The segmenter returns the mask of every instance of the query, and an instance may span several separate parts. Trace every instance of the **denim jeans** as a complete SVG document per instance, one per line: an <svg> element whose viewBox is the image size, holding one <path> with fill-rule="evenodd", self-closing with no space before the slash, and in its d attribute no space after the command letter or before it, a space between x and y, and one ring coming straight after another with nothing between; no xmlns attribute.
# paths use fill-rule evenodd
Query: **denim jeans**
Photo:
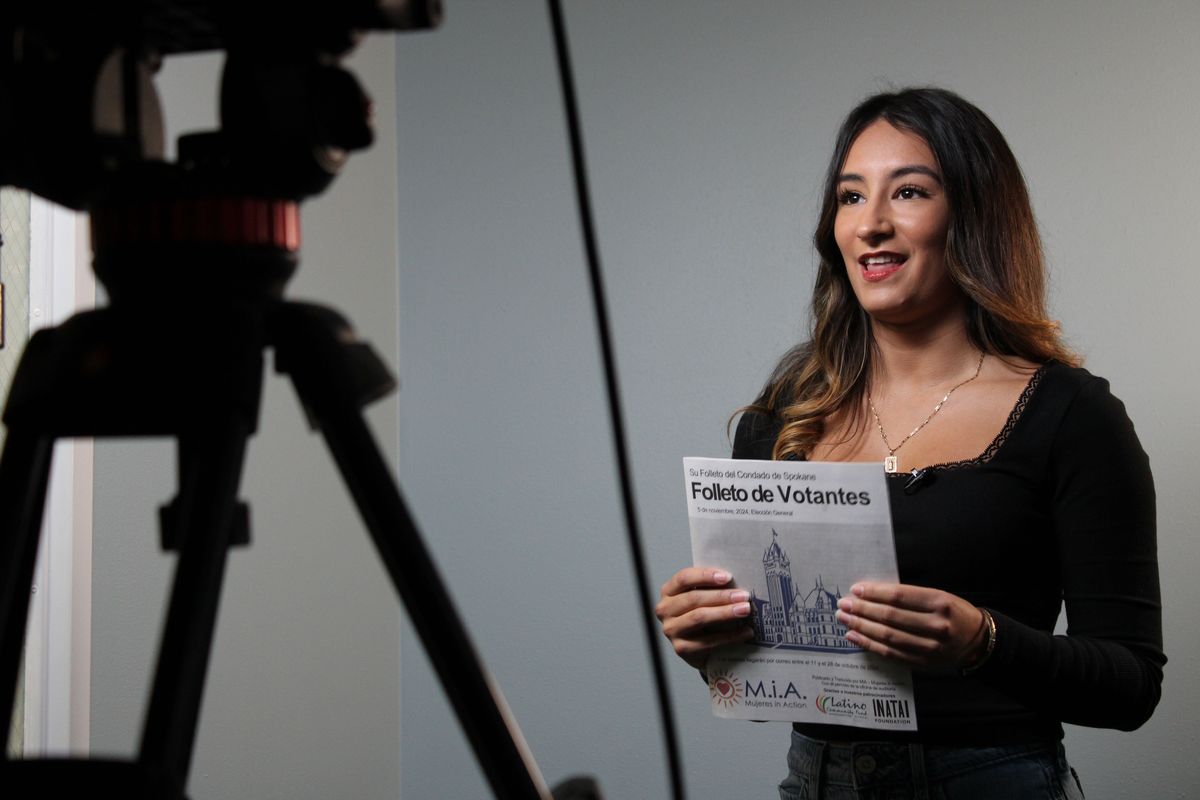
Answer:
<svg viewBox="0 0 1200 800"><path fill-rule="evenodd" d="M779 786L780 800L1015 800L1083 800L1084 796L1075 773L1068 765L1060 742L994 747L960 747L872 742L850 743L829 743L807 738L793 731L788 758L789 774Z"/></svg>

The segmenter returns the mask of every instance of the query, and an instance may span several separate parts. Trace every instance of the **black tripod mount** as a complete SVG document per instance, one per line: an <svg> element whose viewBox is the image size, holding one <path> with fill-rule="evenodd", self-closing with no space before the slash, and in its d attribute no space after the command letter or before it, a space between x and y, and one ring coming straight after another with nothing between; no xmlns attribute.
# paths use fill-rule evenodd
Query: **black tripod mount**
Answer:
<svg viewBox="0 0 1200 800"><path fill-rule="evenodd" d="M276 370L290 376L311 424L320 430L427 652L495 797L516 800L600 798L591 779L571 779L552 793L547 789L514 721L478 658L362 413L362 407L392 391L395 382L370 347L356 339L346 320L328 308L283 300L282 289L297 264L300 219L296 202L231 194L174 195L138 190L92 208L94 266L112 302L33 335L22 358L3 415L9 431L0 462L0 687L0 720L11 718L54 440L61 437L172 437L178 441L178 495L160 513L163 548L179 553L139 749L133 760L0 758L0 784L6 797L117 797L141 800L184 799L226 559L230 546L249 544L248 509L237 497L247 442L256 429L266 348L273 348Z"/></svg>

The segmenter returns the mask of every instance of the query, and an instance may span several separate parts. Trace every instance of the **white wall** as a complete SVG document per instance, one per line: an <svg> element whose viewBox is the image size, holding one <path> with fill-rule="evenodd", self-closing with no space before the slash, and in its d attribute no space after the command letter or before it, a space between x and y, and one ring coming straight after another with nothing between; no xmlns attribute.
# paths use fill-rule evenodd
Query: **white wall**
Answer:
<svg viewBox="0 0 1200 800"><path fill-rule="evenodd" d="M251 442L242 496L251 502L252 546L231 553L188 795L197 798L394 798L398 795L399 693L397 682L399 625L397 600L319 438L307 430L289 381L268 373L259 434ZM103 442L95 446L95 489L92 752L128 754L136 751L167 586L175 558L159 553L155 508L175 494L174 449L165 442ZM378 140L373 150L352 157L343 174L325 194L303 206L303 260L290 295L324 302L345 311L391 365L396 361L397 300L394 36L372 35L350 62L376 101ZM158 80L173 141L178 132L215 126L218 56L171 56ZM371 407L370 418L377 436L392 456L397 435L395 397Z"/></svg>
<svg viewBox="0 0 1200 800"><path fill-rule="evenodd" d="M1200 547L1193 531L1200 509L1191 457L1200 447L1193 408L1200 385L1186 311L1200 294L1200 274L1188 257L1197 225L1188 194L1199 182L1196 30L1200 30L1200 6L1192 0L1131 5L1117 2L762 2L610 0L566 3L633 450L635 480L656 584L690 559L679 457L726 454L725 418L753 395L777 356L800 335L815 262L809 245L820 178L838 121L863 95L892 86L935 82L978 102L1006 133L1029 179L1052 270L1052 304L1071 341L1126 402L1152 460L1158 487L1167 666L1163 701L1156 716L1135 734L1070 728L1066 743L1091 799L1200 795L1194 761L1200 694L1192 610L1200 605ZM665 797L664 768L623 541L545 4L454 0L442 31L399 40L397 73L400 188L401 470L409 496L470 626L551 783L577 770L596 772L613 800ZM712 720L703 684L679 661L670 668L693 798L771 797L784 768L785 728ZM486 796L484 786L415 639L404 631L401 784L405 798Z"/></svg>

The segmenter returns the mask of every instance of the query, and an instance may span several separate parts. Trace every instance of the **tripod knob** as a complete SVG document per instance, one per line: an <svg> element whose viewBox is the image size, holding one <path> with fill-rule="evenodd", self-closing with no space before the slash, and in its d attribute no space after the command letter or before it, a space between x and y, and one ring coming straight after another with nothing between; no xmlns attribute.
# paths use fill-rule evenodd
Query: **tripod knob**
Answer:
<svg viewBox="0 0 1200 800"><path fill-rule="evenodd" d="M574 776L561 783L552 790L553 800L603 800L598 783L595 779L589 776Z"/></svg>
<svg viewBox="0 0 1200 800"><path fill-rule="evenodd" d="M178 501L177 499L159 508L160 534L161 549L166 552L174 552L180 549L178 517L179 517ZM249 505L239 501L235 507L227 542L232 546L249 546L250 540Z"/></svg>

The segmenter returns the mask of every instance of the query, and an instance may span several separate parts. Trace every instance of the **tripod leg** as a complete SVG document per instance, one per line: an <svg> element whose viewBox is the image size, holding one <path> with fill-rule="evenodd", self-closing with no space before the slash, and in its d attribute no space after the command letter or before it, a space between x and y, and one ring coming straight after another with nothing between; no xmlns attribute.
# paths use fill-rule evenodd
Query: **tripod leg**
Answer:
<svg viewBox="0 0 1200 800"><path fill-rule="evenodd" d="M236 421L226 429L181 436L179 444L180 480L175 533L180 550L141 743L139 761L160 767L184 784L189 769L221 589L249 427Z"/></svg>
<svg viewBox="0 0 1200 800"><path fill-rule="evenodd" d="M276 312L272 327L277 369L290 376L311 422L320 429L387 570L403 602L495 796L504 800L549 800L550 793L504 701L483 668L433 562L404 503L398 487L363 418L360 408L395 388L387 369L368 346L356 341L347 322L330 309L288 302Z"/></svg>
<svg viewBox="0 0 1200 800"><path fill-rule="evenodd" d="M0 759L7 758L9 729L14 707L16 682L23 650L32 584L51 462L53 439L47 436L26 434L19 429L10 430L0 462L0 693L0 722L3 732L3 748L0 752Z"/></svg>
<svg viewBox="0 0 1200 800"><path fill-rule="evenodd" d="M364 519L380 555L404 603L478 759L498 798L545 798L549 792L502 697L483 670L449 596L407 510L390 472L359 412L323 413L316 411L325 439Z"/></svg>

